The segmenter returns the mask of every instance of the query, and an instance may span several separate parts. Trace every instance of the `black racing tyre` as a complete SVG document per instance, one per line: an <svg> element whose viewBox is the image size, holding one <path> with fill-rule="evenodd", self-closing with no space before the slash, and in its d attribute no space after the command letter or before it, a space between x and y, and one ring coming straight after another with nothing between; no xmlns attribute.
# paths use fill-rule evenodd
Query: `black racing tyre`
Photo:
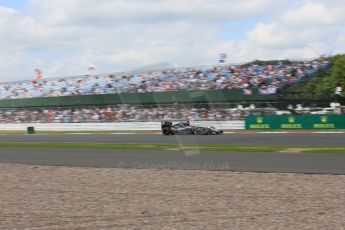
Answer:
<svg viewBox="0 0 345 230"><path fill-rule="evenodd" d="M208 129L206 128L202 128L201 131L201 135L207 135L208 133Z"/></svg>
<svg viewBox="0 0 345 230"><path fill-rule="evenodd" d="M164 135L169 135L170 133L170 129L166 127L162 129L163 136Z"/></svg>
<svg viewBox="0 0 345 230"><path fill-rule="evenodd" d="M205 128L197 128L194 133L196 134L194 135L207 135L208 134L208 130Z"/></svg>
<svg viewBox="0 0 345 230"><path fill-rule="evenodd" d="M201 135L201 129L199 128L197 128L194 132L195 135Z"/></svg>

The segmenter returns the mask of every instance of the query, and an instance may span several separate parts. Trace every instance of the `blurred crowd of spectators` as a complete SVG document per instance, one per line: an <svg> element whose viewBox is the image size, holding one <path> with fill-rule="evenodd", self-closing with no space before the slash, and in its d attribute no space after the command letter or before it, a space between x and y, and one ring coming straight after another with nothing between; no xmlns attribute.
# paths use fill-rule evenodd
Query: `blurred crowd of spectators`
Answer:
<svg viewBox="0 0 345 230"><path fill-rule="evenodd" d="M163 107L143 106L122 105L118 106L96 107L70 108L34 108L12 109L0 109L0 123L7 123L72 123L95 122L110 122L133 121L159 121L172 119L175 120L192 120L196 121L205 120L238 120L243 119L243 112L233 110L223 105L215 105L211 107L207 105L189 106L175 106Z"/></svg>
<svg viewBox="0 0 345 230"><path fill-rule="evenodd" d="M220 121L243 120L246 115L254 115L258 116L265 115L279 115L302 114L345 114L345 107L331 103L331 107L327 107L314 104L311 106L302 107L299 103L295 108L291 105L287 106L287 109L283 110L276 108L269 104L265 105L256 105L252 104L246 107L240 105L220 103L222 104L187 104L183 105L179 104L165 105L156 106L152 105L132 105L124 104L120 105L104 106L74 107L38 108L0 108L0 123L59 123L116 122L126 122L130 121L145 122L168 120L212 121ZM280 105L274 105L282 108L286 106L284 103Z"/></svg>
<svg viewBox="0 0 345 230"><path fill-rule="evenodd" d="M251 94L251 89L258 88L260 93L265 94L275 94L277 90L284 87L298 82L303 78L311 75L330 64L328 61L321 58L311 61L280 62L276 64L258 64L234 65L225 65L214 67L173 69L162 71L154 71L143 73L135 73L104 75L97 75L68 78L48 79L41 79L33 81L27 81L0 83L0 99L11 99L41 97L50 97L80 95L127 93L160 92L183 90L239 89L243 89L244 94ZM74 119L74 115L69 115L72 119Z"/></svg>

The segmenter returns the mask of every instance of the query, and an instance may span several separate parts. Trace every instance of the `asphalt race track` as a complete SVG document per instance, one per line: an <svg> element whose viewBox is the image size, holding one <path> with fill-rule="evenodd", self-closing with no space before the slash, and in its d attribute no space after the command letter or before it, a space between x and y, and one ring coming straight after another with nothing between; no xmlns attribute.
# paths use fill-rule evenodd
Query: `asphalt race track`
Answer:
<svg viewBox="0 0 345 230"><path fill-rule="evenodd" d="M0 148L0 163L7 163L58 166L95 167L115 168L158 169L174 169L197 170L217 170L236 171L259 172L278 172L283 173L287 172L300 173L316 173L339 174L345 174L345 154L322 154L278 153L237 153L215 152L202 152L162 151L120 150L62 149L26 149Z"/></svg>
<svg viewBox="0 0 345 230"><path fill-rule="evenodd" d="M165 151L121 150L70 149L14 148L0 148L0 163L14 163L18 164L66 166L118 168L134 168L141 169L146 168L199 170L221 170L236 171L269 172L319 173L336 174L345 174L345 154L289 153L243 153L209 152L195 150L183 151L179 150ZM195 144L199 143L208 144L252 144L298 146L345 146L345 134L228 134L221 136L176 136L146 135L110 135L60 135L0 135L1 142L93 142L134 143L176 143Z"/></svg>

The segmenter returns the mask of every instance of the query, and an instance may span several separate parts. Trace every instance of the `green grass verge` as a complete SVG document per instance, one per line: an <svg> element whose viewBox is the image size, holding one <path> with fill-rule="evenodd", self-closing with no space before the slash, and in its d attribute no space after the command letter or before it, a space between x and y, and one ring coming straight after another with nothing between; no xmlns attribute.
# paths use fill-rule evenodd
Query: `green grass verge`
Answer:
<svg viewBox="0 0 345 230"><path fill-rule="evenodd" d="M9 147L32 148L65 148L88 149L117 149L148 150L190 150L213 151L220 151L243 152L275 152L283 149L279 147L263 146L247 146L225 145L189 145L167 144L136 144L114 143L70 143L36 142L1 142L0 147Z"/></svg>
<svg viewBox="0 0 345 230"><path fill-rule="evenodd" d="M102 149L145 150L169 150L173 151L178 150L185 150L212 151L235 152L279 152L302 153L345 153L345 147L303 147L273 146L265 145L261 146L247 145L243 146L239 145L209 145L205 144L195 145L185 144L187 145L171 144L145 144L135 143L131 144L121 143L70 143L62 142L58 143L54 142L0 142L0 148L8 147L19 148L63 148L86 149Z"/></svg>

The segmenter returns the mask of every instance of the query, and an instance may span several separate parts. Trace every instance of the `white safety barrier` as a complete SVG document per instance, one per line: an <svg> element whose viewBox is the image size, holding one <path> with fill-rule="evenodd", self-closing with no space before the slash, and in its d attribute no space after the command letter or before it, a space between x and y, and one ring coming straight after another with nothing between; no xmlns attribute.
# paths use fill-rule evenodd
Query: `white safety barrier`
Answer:
<svg viewBox="0 0 345 230"><path fill-rule="evenodd" d="M127 130L160 130L160 122L113 122L111 123L18 123L0 124L0 130L25 130L29 127L33 127L37 130L58 131L112 131L118 130L122 131ZM213 126L218 129L228 129L226 130L245 129L244 121L200 121L196 122L192 122L193 125L208 126Z"/></svg>

